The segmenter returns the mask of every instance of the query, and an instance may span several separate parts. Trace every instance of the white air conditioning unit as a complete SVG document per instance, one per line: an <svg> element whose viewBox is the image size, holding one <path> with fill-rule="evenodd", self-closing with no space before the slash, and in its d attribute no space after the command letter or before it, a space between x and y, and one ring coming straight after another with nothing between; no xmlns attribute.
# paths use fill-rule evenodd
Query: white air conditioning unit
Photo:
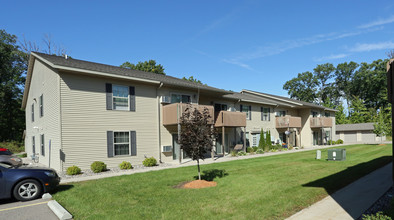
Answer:
<svg viewBox="0 0 394 220"><path fill-rule="evenodd" d="M172 152L172 146L170 145L165 145L167 146L162 146L162 152Z"/></svg>
<svg viewBox="0 0 394 220"><path fill-rule="evenodd" d="M160 98L160 102L163 103L170 103L170 96L161 96Z"/></svg>

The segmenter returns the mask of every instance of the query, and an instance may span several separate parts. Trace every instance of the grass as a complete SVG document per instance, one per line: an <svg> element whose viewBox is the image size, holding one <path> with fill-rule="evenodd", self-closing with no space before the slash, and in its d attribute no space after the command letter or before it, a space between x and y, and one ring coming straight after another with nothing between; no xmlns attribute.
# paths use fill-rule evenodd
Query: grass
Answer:
<svg viewBox="0 0 394 220"><path fill-rule="evenodd" d="M77 219L283 219L312 204L359 178L388 163L392 160L392 154L391 145L354 145L350 146L341 146L347 150L347 161L337 161L315 160L315 151L286 154L205 165L201 167L203 171L212 171L223 174L213 179L218 183L217 187L200 189L181 189L173 187L183 182L192 180L197 173L196 166L177 168L83 182L60 186L58 192L54 194L54 198L69 211ZM327 150L322 150L322 156L327 155Z"/></svg>

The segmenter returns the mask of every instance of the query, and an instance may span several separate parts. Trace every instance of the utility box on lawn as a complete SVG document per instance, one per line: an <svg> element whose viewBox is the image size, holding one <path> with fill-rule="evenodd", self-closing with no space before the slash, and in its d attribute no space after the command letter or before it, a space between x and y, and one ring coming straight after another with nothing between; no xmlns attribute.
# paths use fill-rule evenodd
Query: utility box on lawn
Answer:
<svg viewBox="0 0 394 220"><path fill-rule="evenodd" d="M328 160L338 161L342 161L346 160L346 149L328 149Z"/></svg>

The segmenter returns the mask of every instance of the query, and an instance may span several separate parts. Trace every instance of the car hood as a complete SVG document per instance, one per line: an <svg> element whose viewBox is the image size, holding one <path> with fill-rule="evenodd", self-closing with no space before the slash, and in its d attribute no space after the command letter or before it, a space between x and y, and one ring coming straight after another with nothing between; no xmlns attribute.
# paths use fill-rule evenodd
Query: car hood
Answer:
<svg viewBox="0 0 394 220"><path fill-rule="evenodd" d="M26 170L35 171L33 170L42 171L52 171L57 172L54 169L46 167L38 167L24 166L20 166L18 167L13 167L13 170L21 170L21 171Z"/></svg>

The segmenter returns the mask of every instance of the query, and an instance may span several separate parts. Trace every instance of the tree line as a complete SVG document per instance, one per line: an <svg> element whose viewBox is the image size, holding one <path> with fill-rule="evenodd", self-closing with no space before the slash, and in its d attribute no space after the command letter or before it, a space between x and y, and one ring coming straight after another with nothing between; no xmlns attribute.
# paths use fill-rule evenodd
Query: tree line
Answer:
<svg viewBox="0 0 394 220"><path fill-rule="evenodd" d="M287 91L290 97L299 100L313 103L331 108L336 109L336 124L362 123L384 121L387 133L391 134L391 105L387 98L387 94L386 65L389 59L379 59L370 63L362 62L363 63L349 62L340 63L336 66L330 63L320 64L316 66L313 70L300 73L294 78L288 81L283 85L283 89Z"/></svg>

